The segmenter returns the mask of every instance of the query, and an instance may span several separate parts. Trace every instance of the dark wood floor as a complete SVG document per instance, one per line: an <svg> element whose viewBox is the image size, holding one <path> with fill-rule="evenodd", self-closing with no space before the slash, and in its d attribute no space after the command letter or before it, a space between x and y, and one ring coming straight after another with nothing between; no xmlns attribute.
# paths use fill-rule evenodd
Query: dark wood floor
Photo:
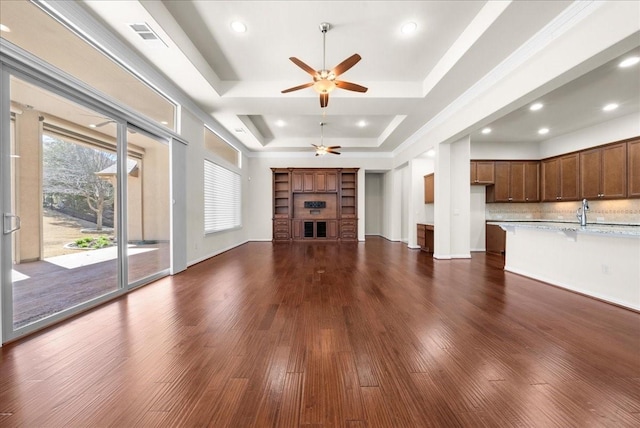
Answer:
<svg viewBox="0 0 640 428"><path fill-rule="evenodd" d="M368 238L365 244L292 244L250 243L199 264L178 275L155 282L102 307L0 349L0 427L137 427L141 426L226 427L498 427L637 427L640 423L640 314L501 271L499 257L475 253L471 260L434 261L428 255L379 238Z"/></svg>

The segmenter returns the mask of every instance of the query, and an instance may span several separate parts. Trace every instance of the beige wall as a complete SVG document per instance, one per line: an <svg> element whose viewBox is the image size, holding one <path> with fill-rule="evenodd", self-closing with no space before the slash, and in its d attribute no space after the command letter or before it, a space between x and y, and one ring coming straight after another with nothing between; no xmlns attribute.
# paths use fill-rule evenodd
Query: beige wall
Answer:
<svg viewBox="0 0 640 428"><path fill-rule="evenodd" d="M21 218L21 228L16 233L16 263L38 260L42 257L42 148L41 140L42 125L39 119L39 112L25 109L22 113L16 115L16 153L19 157L16 161L16 178L14 193L16 200L16 214Z"/></svg>
<svg viewBox="0 0 640 428"><path fill-rule="evenodd" d="M169 158L169 146L158 142L151 148L146 147L144 158L143 168L140 175L142 178L142 202L143 240L155 240L168 241L170 237L170 208L169 199L170 195ZM131 205L132 198L130 196L129 200Z"/></svg>

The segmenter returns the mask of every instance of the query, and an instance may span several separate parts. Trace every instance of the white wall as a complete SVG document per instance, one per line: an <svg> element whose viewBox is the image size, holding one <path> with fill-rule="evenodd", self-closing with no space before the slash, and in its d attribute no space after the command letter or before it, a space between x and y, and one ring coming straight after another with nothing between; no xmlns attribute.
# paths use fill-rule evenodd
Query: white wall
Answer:
<svg viewBox="0 0 640 428"><path fill-rule="evenodd" d="M409 163L410 177L409 187L410 197L407 223L409 228L408 233L408 246L411 248L420 248L417 244L417 233L416 224L421 223L433 223L433 216L434 204L424 204L424 176L434 172L434 158L420 157L413 160Z"/></svg>
<svg viewBox="0 0 640 428"><path fill-rule="evenodd" d="M470 158L474 160L536 160L540 159L540 149L538 143L505 143L483 142L473 142L472 140L470 150Z"/></svg>
<svg viewBox="0 0 640 428"><path fill-rule="evenodd" d="M640 136L640 118L636 113L593 126L547 140L540 143L540 158L542 159L588 148L629 138Z"/></svg>
<svg viewBox="0 0 640 428"><path fill-rule="evenodd" d="M365 235L383 235L384 210L384 173L365 173Z"/></svg>
<svg viewBox="0 0 640 428"><path fill-rule="evenodd" d="M272 168L359 168L358 175L358 240L364 240L366 216L365 191L365 174L366 170L381 171L390 169L391 159L387 157L373 158L362 158L345 156L345 152L341 156L328 155L316 158L312 152L300 154L271 154L257 155L247 158L248 186L249 209L244 211L247 215L248 239L259 241L272 241ZM386 193L383 198L388 201Z"/></svg>
<svg viewBox="0 0 640 428"><path fill-rule="evenodd" d="M470 251L486 251L486 231L485 227L486 217L485 211L486 205L486 187L484 186L472 185L474 186L470 186Z"/></svg>
<svg viewBox="0 0 640 428"><path fill-rule="evenodd" d="M246 242L248 234L248 214L251 210L252 204L249 204L249 185L247 168L242 168L242 188L243 226L239 229L204 235L204 164L205 154L212 159L212 155L207 155L204 147L204 123L183 107L181 121L181 134L188 143L187 150L186 186L187 198L187 259L189 265L196 263ZM246 158L242 158L242 164L246 165Z"/></svg>
<svg viewBox="0 0 640 428"><path fill-rule="evenodd" d="M396 189L397 185L396 170L385 172L384 177L384 189L385 201L383 217L383 229L382 236L392 241L398 241L400 236L399 226L400 214L400 194Z"/></svg>

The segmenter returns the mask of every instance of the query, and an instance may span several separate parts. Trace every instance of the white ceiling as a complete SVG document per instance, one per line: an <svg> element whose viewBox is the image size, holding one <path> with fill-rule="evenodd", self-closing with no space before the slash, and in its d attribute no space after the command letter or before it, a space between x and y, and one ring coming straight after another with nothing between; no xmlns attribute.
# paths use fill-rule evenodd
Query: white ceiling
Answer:
<svg viewBox="0 0 640 428"><path fill-rule="evenodd" d="M517 1L513 2L453 1L174 1L85 1L80 3L116 35L173 81L206 112L210 114L251 151L288 151L309 150L320 138L320 122L324 122L324 144L343 146L342 152L390 152L417 133L422 126L471 89L473 85L510 57L528 40L547 31L549 23L577 5L570 1ZM473 130L472 141L533 143L619 116L640 111L640 67L619 70L615 60L539 98L546 106L534 114L524 106L489 124L493 132L485 136ZM295 56L315 69L322 68L322 35L318 26L323 21L333 25L326 36L326 67L331 68L356 52L363 58L340 79L369 87L365 94L338 89L331 93L328 107L321 110L317 94L310 88L285 94L281 90L311 81L311 77L287 58ZM162 40L164 44L144 42L128 25L145 22ZM416 34L402 35L400 25L409 21L417 22ZM229 26L233 20L240 20L248 26L245 33L234 33ZM603 104L616 101L621 107L605 115L601 110ZM547 136L537 135L540 126L551 128Z"/></svg>

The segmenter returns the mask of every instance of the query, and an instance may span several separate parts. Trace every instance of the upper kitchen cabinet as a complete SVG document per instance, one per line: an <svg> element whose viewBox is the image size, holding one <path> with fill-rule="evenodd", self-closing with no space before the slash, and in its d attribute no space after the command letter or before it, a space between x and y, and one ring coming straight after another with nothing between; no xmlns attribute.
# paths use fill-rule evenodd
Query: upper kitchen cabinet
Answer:
<svg viewBox="0 0 640 428"><path fill-rule="evenodd" d="M599 147L592 149L580 152L580 192L581 198L594 199L625 198L627 195L627 143L618 143Z"/></svg>
<svg viewBox="0 0 640 428"><path fill-rule="evenodd" d="M573 153L565 155L544 160L541 162L542 188L542 201L546 202L557 201L571 201L580 199L579 190L579 180L580 175L579 153Z"/></svg>
<svg viewBox="0 0 640 428"><path fill-rule="evenodd" d="M487 188L487 202L539 202L539 161L495 161L495 185Z"/></svg>
<svg viewBox="0 0 640 428"><path fill-rule="evenodd" d="M337 192L338 186L338 182L337 173L332 171L324 171L304 170L302 171L294 171L292 174L292 186L293 192L300 192L313 193L322 192L333 193Z"/></svg>
<svg viewBox="0 0 640 428"><path fill-rule="evenodd" d="M490 184L494 184L494 161L476 161L472 160L470 163L470 180L471 184L483 185Z"/></svg>
<svg viewBox="0 0 640 428"><path fill-rule="evenodd" d="M435 199L434 186L434 175L433 173L424 176L424 204L434 203Z"/></svg>
<svg viewBox="0 0 640 428"><path fill-rule="evenodd" d="M628 198L640 198L640 139L636 139L628 142L627 162L628 166L627 170L628 174Z"/></svg>

